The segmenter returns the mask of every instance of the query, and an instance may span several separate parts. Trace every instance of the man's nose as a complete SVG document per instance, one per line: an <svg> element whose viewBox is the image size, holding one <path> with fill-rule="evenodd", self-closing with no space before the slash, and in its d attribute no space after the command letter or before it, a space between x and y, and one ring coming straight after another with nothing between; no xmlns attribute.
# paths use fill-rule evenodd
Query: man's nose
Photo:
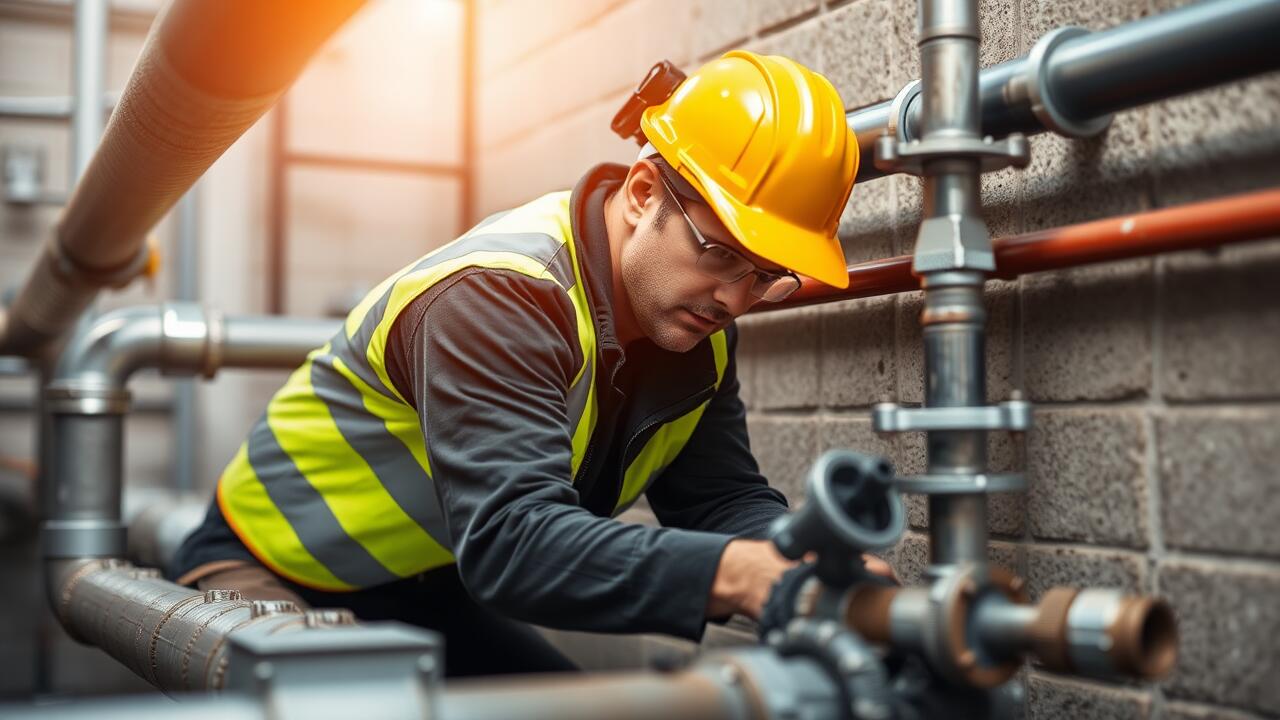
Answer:
<svg viewBox="0 0 1280 720"><path fill-rule="evenodd" d="M720 283L713 297L721 305L735 318L745 313L758 300L750 292L755 276L749 272L746 276L732 283Z"/></svg>

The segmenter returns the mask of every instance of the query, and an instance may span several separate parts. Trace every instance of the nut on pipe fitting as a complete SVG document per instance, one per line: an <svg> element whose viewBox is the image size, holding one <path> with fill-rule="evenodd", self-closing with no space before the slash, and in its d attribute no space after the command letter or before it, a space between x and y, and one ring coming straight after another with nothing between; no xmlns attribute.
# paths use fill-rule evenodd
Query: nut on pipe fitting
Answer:
<svg viewBox="0 0 1280 720"><path fill-rule="evenodd" d="M1040 612L1029 630L1034 652L1045 666L1052 670L1104 677L1119 675L1150 679L1162 678L1172 669L1177 657L1178 634L1172 609L1162 600L1147 596L1125 596L1119 590L1054 588L1046 592L1040 603Z"/></svg>

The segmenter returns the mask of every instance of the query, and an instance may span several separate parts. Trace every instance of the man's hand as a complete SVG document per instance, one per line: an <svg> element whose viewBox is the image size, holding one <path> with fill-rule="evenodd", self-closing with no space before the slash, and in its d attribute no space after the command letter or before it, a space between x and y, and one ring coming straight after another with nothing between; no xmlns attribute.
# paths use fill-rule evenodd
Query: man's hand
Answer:
<svg viewBox="0 0 1280 720"><path fill-rule="evenodd" d="M798 564L782 556L771 541L735 539L725 547L712 587L707 607L707 617L716 618L738 613L758 620L774 584L778 582L784 572ZM889 564L879 558L864 553L863 558L868 571L896 582L897 578Z"/></svg>
<svg viewBox="0 0 1280 720"><path fill-rule="evenodd" d="M707 609L707 616L713 618L724 617L737 612L758 620L773 586L781 577L784 572L798 564L782 556L771 541L736 539L729 542L722 555L712 587Z"/></svg>

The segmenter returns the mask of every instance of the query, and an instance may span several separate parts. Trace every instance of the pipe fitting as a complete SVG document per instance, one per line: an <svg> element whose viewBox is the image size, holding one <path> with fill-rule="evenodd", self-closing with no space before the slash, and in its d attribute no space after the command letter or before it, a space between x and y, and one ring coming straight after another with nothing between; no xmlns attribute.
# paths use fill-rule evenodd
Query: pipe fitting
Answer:
<svg viewBox="0 0 1280 720"><path fill-rule="evenodd" d="M1129 676L1147 679L1164 677L1176 663L1178 638L1176 621L1171 608L1163 600L1145 596L1127 596L1115 589L1090 589L1054 588L1045 593L1034 623L1027 629L1034 651L1048 669L1099 677Z"/></svg>

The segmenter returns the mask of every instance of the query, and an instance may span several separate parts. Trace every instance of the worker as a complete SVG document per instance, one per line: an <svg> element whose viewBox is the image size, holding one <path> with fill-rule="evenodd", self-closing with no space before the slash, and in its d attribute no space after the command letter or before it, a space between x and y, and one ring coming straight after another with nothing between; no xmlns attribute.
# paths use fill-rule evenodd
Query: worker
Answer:
<svg viewBox="0 0 1280 720"><path fill-rule="evenodd" d="M765 538L770 523L788 509L783 495L769 487L750 451L734 356L737 336L733 320L757 303L782 301L800 287L801 274L840 288L847 285L846 264L835 232L857 171L858 147L830 82L787 58L733 51L695 71L668 98L645 107L638 123L647 143L633 165L597 165L570 190L550 194L484 220L461 237L395 273L367 295L328 344L312 352L274 397L223 474L204 522L186 539L170 570L181 584L239 590L249 599L290 599L304 606L349 608L364 620L397 619L444 633L446 671L451 675L572 670L574 665L525 624L598 632L656 632L697 640L709 619L759 615L772 586L791 565ZM644 496L662 528L613 519Z"/></svg>

